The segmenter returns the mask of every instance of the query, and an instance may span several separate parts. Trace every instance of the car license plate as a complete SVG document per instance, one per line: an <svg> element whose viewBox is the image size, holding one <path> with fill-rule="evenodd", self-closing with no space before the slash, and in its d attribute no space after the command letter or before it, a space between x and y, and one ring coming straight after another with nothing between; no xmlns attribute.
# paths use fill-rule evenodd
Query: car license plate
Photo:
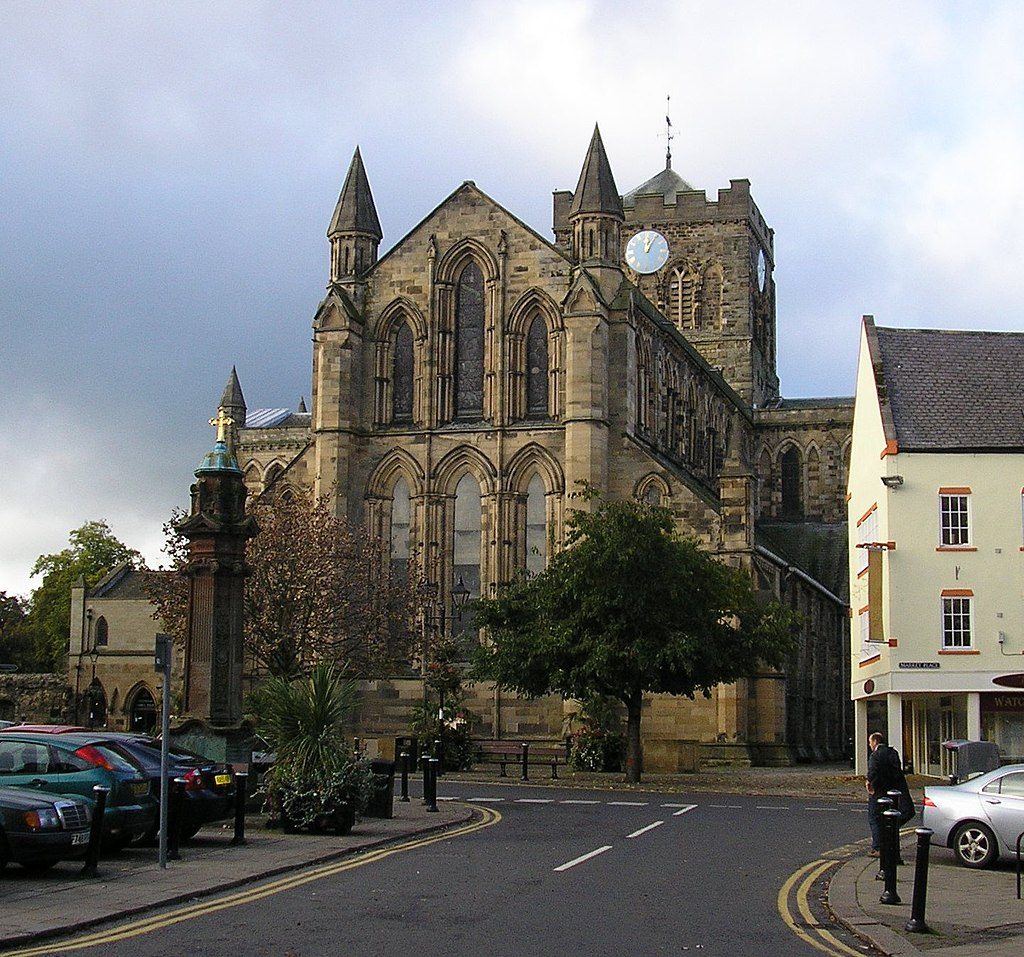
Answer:
<svg viewBox="0 0 1024 957"><path fill-rule="evenodd" d="M72 834L72 846L87 844L89 840L89 832L84 832L80 833Z"/></svg>
<svg viewBox="0 0 1024 957"><path fill-rule="evenodd" d="M141 782L135 782L130 785L130 789L132 794L137 796L146 795L149 791L150 786L148 781Z"/></svg>
<svg viewBox="0 0 1024 957"><path fill-rule="evenodd" d="M216 785L229 785L232 779L230 774L216 774L214 780Z"/></svg>

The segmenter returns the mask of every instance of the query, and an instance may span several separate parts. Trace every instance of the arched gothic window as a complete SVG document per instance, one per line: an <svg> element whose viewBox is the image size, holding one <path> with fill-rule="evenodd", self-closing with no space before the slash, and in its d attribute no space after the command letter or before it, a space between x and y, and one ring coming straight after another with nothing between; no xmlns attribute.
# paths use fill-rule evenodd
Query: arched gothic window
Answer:
<svg viewBox="0 0 1024 957"><path fill-rule="evenodd" d="M407 580L410 543L411 516L409 487L404 478L399 478L394 487L392 495L391 530L391 567L396 577L402 581Z"/></svg>
<svg viewBox="0 0 1024 957"><path fill-rule="evenodd" d="M455 367L455 418L472 419L482 418L483 413L484 335L484 289L482 272L472 261L463 270L458 281L456 300L455 335L456 358Z"/></svg>
<svg viewBox="0 0 1024 957"><path fill-rule="evenodd" d="M790 446L784 453L781 460L781 496L782 513L784 518L795 518L800 516L802 509L802 496L801 492L802 470L800 454L796 447Z"/></svg>
<svg viewBox="0 0 1024 957"><path fill-rule="evenodd" d="M646 504L652 506L661 506L662 502L662 492L660 488L656 483L652 481L647 485L642 494L642 501Z"/></svg>
<svg viewBox="0 0 1024 957"><path fill-rule="evenodd" d="M107 620L102 615L96 620L94 635L94 642L95 646L100 647L107 646L109 641L109 632Z"/></svg>
<svg viewBox="0 0 1024 957"><path fill-rule="evenodd" d="M545 569L547 560L547 532L545 487L540 475L535 474L528 484L525 513L526 568L529 575L537 575Z"/></svg>
<svg viewBox="0 0 1024 957"><path fill-rule="evenodd" d="M548 332L546 324L541 316L537 314L530 324L527 336L526 349L526 406L527 416L531 418L542 418L548 416Z"/></svg>
<svg viewBox="0 0 1024 957"><path fill-rule="evenodd" d="M482 518L480 485L470 473L461 478L456 487L454 511L453 582L461 581L468 591L470 601L480 596L481 576L481 542ZM472 615L464 613L461 619L454 620L452 628L454 635L468 631Z"/></svg>
<svg viewBox="0 0 1024 957"><path fill-rule="evenodd" d="M156 726L156 702L148 689L142 687L134 697L129 710L129 727L132 732L141 733L147 733L153 731Z"/></svg>
<svg viewBox="0 0 1024 957"><path fill-rule="evenodd" d="M393 392L393 417L395 421L408 421L412 419L413 405L414 362L413 353L413 335L408 322L402 322L399 326L395 337L392 374Z"/></svg>

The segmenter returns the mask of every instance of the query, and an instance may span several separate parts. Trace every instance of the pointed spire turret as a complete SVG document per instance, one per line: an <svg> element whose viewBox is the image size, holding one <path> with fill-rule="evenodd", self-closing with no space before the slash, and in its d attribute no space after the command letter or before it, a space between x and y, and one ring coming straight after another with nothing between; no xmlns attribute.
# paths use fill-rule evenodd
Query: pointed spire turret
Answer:
<svg viewBox="0 0 1024 957"><path fill-rule="evenodd" d="M308 411L304 398L304 396L301 396L299 401L297 409L297 413L307 413Z"/></svg>
<svg viewBox="0 0 1024 957"><path fill-rule="evenodd" d="M597 124L595 128L570 209L570 216L582 213L601 213L623 217L623 208Z"/></svg>
<svg viewBox="0 0 1024 957"><path fill-rule="evenodd" d="M336 282L359 275L376 262L378 245L383 236L374 201L359 149L357 146L327 233L332 248L331 281Z"/></svg>
<svg viewBox="0 0 1024 957"><path fill-rule="evenodd" d="M573 230L573 257L577 263L589 266L612 266L618 268L621 257L621 227L624 220L623 207L597 125L596 125L569 211L569 220Z"/></svg>
<svg viewBox="0 0 1024 957"><path fill-rule="evenodd" d="M218 407L218 411L232 420L226 431L226 441L229 449L234 450L237 440L237 430L245 425L247 409L235 366L233 366L227 381Z"/></svg>

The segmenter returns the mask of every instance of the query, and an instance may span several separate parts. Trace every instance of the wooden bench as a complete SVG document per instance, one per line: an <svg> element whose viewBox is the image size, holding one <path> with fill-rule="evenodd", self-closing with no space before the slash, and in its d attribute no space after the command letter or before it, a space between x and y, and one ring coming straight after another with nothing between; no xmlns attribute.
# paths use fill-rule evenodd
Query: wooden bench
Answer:
<svg viewBox="0 0 1024 957"><path fill-rule="evenodd" d="M531 763L544 763L551 767L551 778L557 780L559 765L564 766L567 762L567 746L554 746L541 742L517 742L497 740L474 741L474 758L476 764L495 763L500 765L499 777L507 777L507 764L517 764L520 768L521 780L529 780L529 768Z"/></svg>

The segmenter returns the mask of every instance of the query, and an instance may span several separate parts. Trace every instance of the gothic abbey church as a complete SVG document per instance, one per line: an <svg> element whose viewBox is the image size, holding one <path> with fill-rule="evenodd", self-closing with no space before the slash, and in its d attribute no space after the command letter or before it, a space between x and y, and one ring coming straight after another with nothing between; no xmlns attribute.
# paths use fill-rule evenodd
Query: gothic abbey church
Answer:
<svg viewBox="0 0 1024 957"><path fill-rule="evenodd" d="M777 374L773 235L752 198L748 180L734 180L712 200L667 167L633 190L621 195L596 128L575 190L553 193L553 240L536 232L470 182L465 182L383 255L378 254L383 235L362 158L357 148L328 230L330 270L327 292L313 319L312 409L248 409L233 372L221 403L237 424L232 439L251 494L328 496L338 512L390 542L395 564L415 559L446 600L460 577L473 595L488 594L523 571L541 568L561 541L570 495L584 480L610 498L635 497L669 507L681 528L803 614L800 645L786 669L718 688L707 701L650 695L643 717L645 764L650 771L683 768L697 744L702 762L780 763L840 756L849 733L845 500L853 399L781 399ZM556 698L526 701L477 684L469 707L482 718L476 737L561 740L569 706ZM365 684L358 733L382 743L408 731L410 711L423 695L419 679L398 676Z"/></svg>

